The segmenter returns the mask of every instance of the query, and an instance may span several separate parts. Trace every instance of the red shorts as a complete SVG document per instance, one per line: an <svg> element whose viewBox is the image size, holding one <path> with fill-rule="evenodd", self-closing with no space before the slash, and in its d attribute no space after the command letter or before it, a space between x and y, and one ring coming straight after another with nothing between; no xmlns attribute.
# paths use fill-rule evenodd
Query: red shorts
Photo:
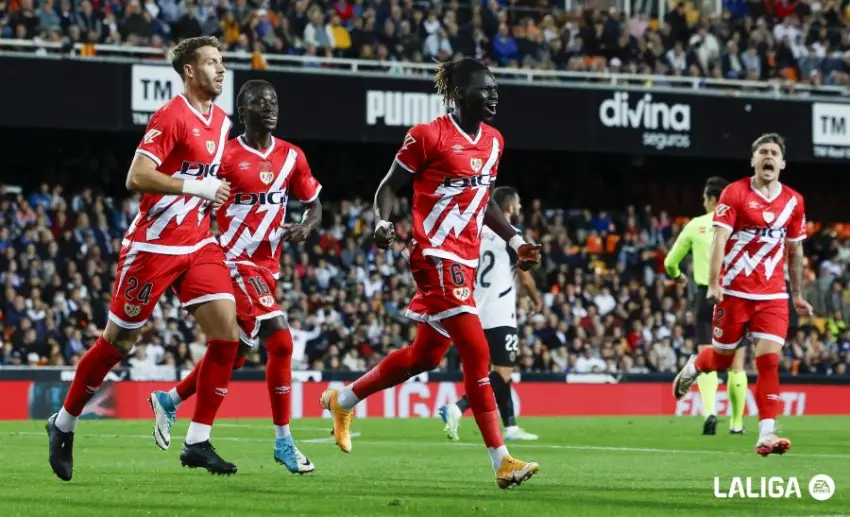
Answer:
<svg viewBox="0 0 850 517"><path fill-rule="evenodd" d="M762 300L749 300L733 296L725 295L721 303L715 306L713 316L713 337L712 342L715 347L730 350L735 349L745 334L747 327L753 339L767 339L784 345L789 325L789 307L787 299Z"/></svg>
<svg viewBox="0 0 850 517"><path fill-rule="evenodd" d="M250 264L240 263L228 263L236 297L237 319L240 330L240 339L248 344L256 347L259 342L258 337L262 321L284 315L275 297L275 292L277 283L271 272L265 268Z"/></svg>
<svg viewBox="0 0 850 517"><path fill-rule="evenodd" d="M172 287L184 308L215 300L235 300L228 270L224 262L225 256L219 245L209 244L189 255L170 255L140 251L131 244L121 249L117 266L118 277L113 289L109 318L112 322L125 329L141 328L150 317L158 301L168 288Z"/></svg>
<svg viewBox="0 0 850 517"><path fill-rule="evenodd" d="M450 260L432 256L424 256L420 248L416 246L411 249L410 260L411 271L417 286L417 292L411 301L406 314L410 319L429 324L447 338L449 333L438 323L443 319L463 313L478 314L473 295L476 269Z"/></svg>

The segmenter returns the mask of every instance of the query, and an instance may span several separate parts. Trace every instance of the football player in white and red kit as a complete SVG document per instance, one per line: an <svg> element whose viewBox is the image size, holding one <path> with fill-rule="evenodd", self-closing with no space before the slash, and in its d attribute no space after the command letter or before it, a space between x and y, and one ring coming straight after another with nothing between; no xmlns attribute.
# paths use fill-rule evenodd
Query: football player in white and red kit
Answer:
<svg viewBox="0 0 850 517"><path fill-rule="evenodd" d="M374 368L352 384L340 390L328 390L321 396L321 405L333 414L335 443L345 452L351 451L350 426L354 406L361 400L379 391L399 384L416 374L437 368L453 341L460 353L466 392L477 423L490 454L498 485L502 488L518 485L539 470L537 463L526 463L511 457L504 444L489 375L489 349L473 296L475 274L479 259L482 225L490 227L516 250L520 267L528 268L540 261L539 247L524 242L490 198L504 146L502 135L494 128L484 123L495 115L498 96L495 79L485 65L472 58L438 65L436 85L446 102L455 104L453 113L412 128L406 136L390 170L379 187L375 199L377 225L374 238L379 249L387 249L395 238L394 225L388 221L397 191L412 178L414 190L412 208L414 240L411 244L410 265L418 290L409 307L406 315L419 323L416 338L410 346L392 352Z"/></svg>
<svg viewBox="0 0 850 517"><path fill-rule="evenodd" d="M221 161L231 125L228 115L212 101L222 93L224 70L218 41L211 37L185 39L174 48L173 67L184 81L184 91L160 108L152 117L129 170L126 182L127 189L144 193L139 213L128 229L122 244L107 325L103 334L81 359L62 409L48 420L49 462L55 474L66 481L71 479L73 468L73 439L78 417L109 371L130 352L159 299L168 288L173 288L184 307L193 315L208 338L207 358L198 376L198 401L180 458L184 466L204 468L216 474L234 474L237 467L219 457L209 441L211 428L217 411L227 392L231 369L238 347L235 299L223 252L210 231L209 209L223 203L229 196L229 185L215 177Z"/></svg>
<svg viewBox="0 0 850 517"><path fill-rule="evenodd" d="M754 393L759 413L759 436L755 451L760 455L783 454L792 446L788 439L776 436L775 420L781 406L778 366L789 326L788 294L784 276L786 246L790 264L790 284L793 304L798 313L808 316L812 314L812 306L802 297L803 255L802 243L807 233L803 196L779 182L780 171L785 167L785 143L778 134L765 134L753 142L751 164L756 174L731 184L725 188L715 209L713 223L715 231L711 248L711 257L707 298L715 304L713 322L713 345L692 356L674 381L673 391L677 399L684 397L701 372L728 370L747 327L754 343L758 375Z"/></svg>
<svg viewBox="0 0 850 517"><path fill-rule="evenodd" d="M219 241L225 252L233 280L242 345L232 369L239 369L245 362L245 355L262 340L267 350L266 379L272 411L275 436L274 458L291 472L301 474L312 472L315 467L295 446L289 427L290 416L291 364L293 342L286 318L275 297L282 241L302 242L321 221L322 209L318 196L322 187L313 176L303 151L293 144L272 136L278 117L278 98L272 85L266 81L252 80L242 85L237 100L239 116L245 125L245 133L227 144L218 177L231 184L231 198L215 211L220 230ZM154 438L160 449L167 449L177 406L195 393L197 375L205 359L202 359L187 377L168 392L158 391L151 394L150 403L155 415ZM291 192L307 208L300 224L284 224L287 200Z"/></svg>

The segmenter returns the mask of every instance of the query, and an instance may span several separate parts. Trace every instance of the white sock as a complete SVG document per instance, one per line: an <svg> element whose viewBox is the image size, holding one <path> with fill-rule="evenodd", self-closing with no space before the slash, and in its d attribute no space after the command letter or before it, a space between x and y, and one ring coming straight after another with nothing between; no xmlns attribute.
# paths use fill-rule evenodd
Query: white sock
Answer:
<svg viewBox="0 0 850 517"><path fill-rule="evenodd" d="M505 428L505 433L514 432L518 430L518 426L517 425L513 425Z"/></svg>
<svg viewBox="0 0 850 517"><path fill-rule="evenodd" d="M182 400L177 391L176 387L171 389L168 393L169 396L175 408L182 402Z"/></svg>
<svg viewBox="0 0 850 517"><path fill-rule="evenodd" d="M289 423L285 425L274 425L276 439L279 439L291 436L290 428Z"/></svg>
<svg viewBox="0 0 850 517"><path fill-rule="evenodd" d="M773 434L775 431L775 419L765 419L759 421L759 435L764 436L767 434Z"/></svg>
<svg viewBox="0 0 850 517"><path fill-rule="evenodd" d="M190 445L210 440L211 429L210 425L203 424L192 421L189 426L185 443Z"/></svg>
<svg viewBox="0 0 850 517"><path fill-rule="evenodd" d="M71 432L75 432L79 416L74 416L67 412L63 406L59 412L55 422L56 427L61 431L66 433Z"/></svg>
<svg viewBox="0 0 850 517"><path fill-rule="evenodd" d="M490 456L493 467L494 470L498 470L502 463L502 459L509 454L507 447L503 444L501 447L495 448L488 447L487 449Z"/></svg>
<svg viewBox="0 0 850 517"><path fill-rule="evenodd" d="M352 389L348 386L347 386L339 390L338 399L338 403L341 408L347 410L351 410L359 401L358 397L354 393Z"/></svg>

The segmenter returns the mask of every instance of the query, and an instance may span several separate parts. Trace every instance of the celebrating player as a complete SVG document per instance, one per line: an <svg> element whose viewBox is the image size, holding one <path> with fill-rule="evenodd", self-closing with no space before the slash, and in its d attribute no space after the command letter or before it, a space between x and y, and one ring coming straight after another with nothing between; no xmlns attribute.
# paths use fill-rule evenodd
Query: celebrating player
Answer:
<svg viewBox="0 0 850 517"><path fill-rule="evenodd" d="M184 93L176 96L153 115L129 170L126 182L127 189L144 193L139 213L126 232L117 267L118 277L114 287L107 326L103 334L80 361L62 409L48 420L49 462L55 474L62 480L71 480L73 467L73 439L78 417L111 368L128 354L163 293L172 286L185 309L191 313L209 339L205 360L198 373L198 401L180 457L183 466L201 467L218 474L233 474L238 469L218 456L210 442L210 433L217 411L227 392L231 369L238 347L235 300L223 252L210 231L209 206L218 207L229 197L229 184L216 178L231 124L227 114L212 102L222 92L224 72L218 41L213 36L185 39L174 48L173 67L184 81Z"/></svg>
<svg viewBox="0 0 850 517"><path fill-rule="evenodd" d="M489 347L493 368L489 376L497 404L505 429L505 438L509 440L536 440L538 436L522 430L516 423L510 384L512 373L517 363L518 339L516 324L516 292L514 278L515 274L533 303L535 312L542 310L542 303L533 278L529 272L516 268L517 256L513 248L489 227L484 227L481 240L481 261L476 278L474 296ZM445 424L445 432L450 440L459 440L458 431L462 414L470 405L465 394L457 403L440 407L439 413ZM492 194L493 202L503 211L508 221L513 221L518 215L521 207L518 192L510 187L497 187Z"/></svg>
<svg viewBox="0 0 850 517"><path fill-rule="evenodd" d="M707 347L691 358L675 378L673 389L676 399L684 397L700 373L725 370L732 365L736 348L740 343L747 325L754 342L758 377L754 393L759 411L759 436L755 449L759 455L784 454L791 446L791 441L776 435L775 419L781 405L778 368L781 350L784 345L789 323L788 294L783 275L786 248L790 259L790 282L793 305L800 314L812 315L812 306L802 298L803 254L802 241L807 236L803 196L779 182L779 175L784 166L785 143L778 134L765 134L753 142L751 164L755 171L755 175L730 184L722 193L714 212L715 234L712 243L707 299L715 304L712 347Z"/></svg>
<svg viewBox="0 0 850 517"><path fill-rule="evenodd" d="M262 340L267 350L266 380L271 403L275 435L274 458L291 472L301 474L312 472L315 467L295 446L289 427L290 416L291 366L293 343L286 319L275 298L276 282L280 272L281 241L302 242L321 221L322 209L318 197L321 187L312 175L303 152L298 147L272 136L278 117L278 99L274 89L268 81L254 80L243 84L237 99L238 113L245 126L245 133L227 144L218 176L230 183L233 194L215 213L221 229L220 244L224 248L233 277L242 346L233 367L234 371L244 365L246 354ZM169 447L171 426L174 421L177 406L195 393L198 373L206 359L202 359L182 382L168 392L157 391L151 394L150 403L155 415L154 439L163 451ZM308 207L300 224L283 224L289 190Z"/></svg>
<svg viewBox="0 0 850 517"><path fill-rule="evenodd" d="M712 177L707 180L703 195L703 205L707 213L691 220L682 230L665 260L664 264L669 277L685 286L688 278L680 273L679 264L690 251L693 259L693 275L696 286L694 303L696 316L696 341L698 350L711 347L713 306L707 299L707 293L709 273L710 249L714 231L712 223L714 211L721 193L728 183L724 178ZM746 353L746 347L737 347L731 367L728 374L727 387L732 410L732 418L730 422L730 434L743 434L743 415L746 404L747 385L748 381L744 368ZM703 435L715 435L717 422L715 400L718 383L717 372L712 371L700 374L697 380L704 413L706 417L703 426Z"/></svg>
<svg viewBox="0 0 850 517"><path fill-rule="evenodd" d="M476 60L466 58L459 61L437 65L436 86L447 103L454 102L454 113L412 128L406 136L393 164L376 192L375 209L378 222L374 236L378 248L387 249L395 239L394 225L388 219L399 188L413 178L413 239L410 256L411 269L418 288L406 314L420 324L413 344L391 353L374 368L351 385L339 390L327 390L321 397L322 406L330 411L334 419L334 439L342 451L351 451L350 426L354 405L370 395L403 382L412 376L437 367L451 343L455 343L462 359L465 388L477 423L490 454L498 485L503 488L518 485L538 471L539 465L511 458L503 442L489 376L489 350L473 296L475 269L478 265L482 225L488 225L518 253L518 266L528 268L540 261L539 247L526 243L518 236L497 205L489 199L504 145L501 133L483 122L495 116L498 97L495 79L487 67Z"/></svg>

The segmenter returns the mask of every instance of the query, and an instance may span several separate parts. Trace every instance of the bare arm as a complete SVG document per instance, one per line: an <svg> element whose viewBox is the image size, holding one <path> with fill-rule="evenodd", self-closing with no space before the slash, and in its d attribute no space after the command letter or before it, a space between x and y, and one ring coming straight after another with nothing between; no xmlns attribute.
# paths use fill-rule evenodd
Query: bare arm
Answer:
<svg viewBox="0 0 850 517"><path fill-rule="evenodd" d="M303 225L311 232L321 223L322 217L322 205L318 197L312 201L306 204L306 210L303 215L301 223Z"/></svg>
<svg viewBox="0 0 850 517"><path fill-rule="evenodd" d="M729 238L730 234L729 230L722 226L715 226L710 252L709 287L719 288L720 278L725 251L726 244Z"/></svg>
<svg viewBox="0 0 850 517"><path fill-rule="evenodd" d="M518 268L517 273L517 277L518 283L522 286L534 305L537 311L542 310L542 301L533 277L530 272Z"/></svg>
<svg viewBox="0 0 850 517"><path fill-rule="evenodd" d="M175 178L157 171L157 165L155 161L149 157L140 153L136 153L127 175L125 185L128 190L143 193L179 195L183 193L183 188L184 180Z"/></svg>
<svg viewBox="0 0 850 517"><path fill-rule="evenodd" d="M396 198L397 191L409 181L412 175L411 173L399 165L395 160L388 172L381 182L375 195L373 207L377 221L389 221Z"/></svg>
<svg viewBox="0 0 850 517"><path fill-rule="evenodd" d="M802 296L803 275L804 267L804 255L802 241L796 242L787 242L791 291L792 297L797 298Z"/></svg>
<svg viewBox="0 0 850 517"><path fill-rule="evenodd" d="M229 198L230 192L229 184L214 177L208 177L201 180L186 181L158 172L156 162L144 154L136 153L127 175L125 185L128 190L144 193L174 195L186 195L198 197L214 203L213 207L218 208Z"/></svg>
<svg viewBox="0 0 850 517"><path fill-rule="evenodd" d="M491 198L488 202L485 213L484 220L484 224L491 229L500 237L508 243L516 236L516 231L511 225L498 205Z"/></svg>

